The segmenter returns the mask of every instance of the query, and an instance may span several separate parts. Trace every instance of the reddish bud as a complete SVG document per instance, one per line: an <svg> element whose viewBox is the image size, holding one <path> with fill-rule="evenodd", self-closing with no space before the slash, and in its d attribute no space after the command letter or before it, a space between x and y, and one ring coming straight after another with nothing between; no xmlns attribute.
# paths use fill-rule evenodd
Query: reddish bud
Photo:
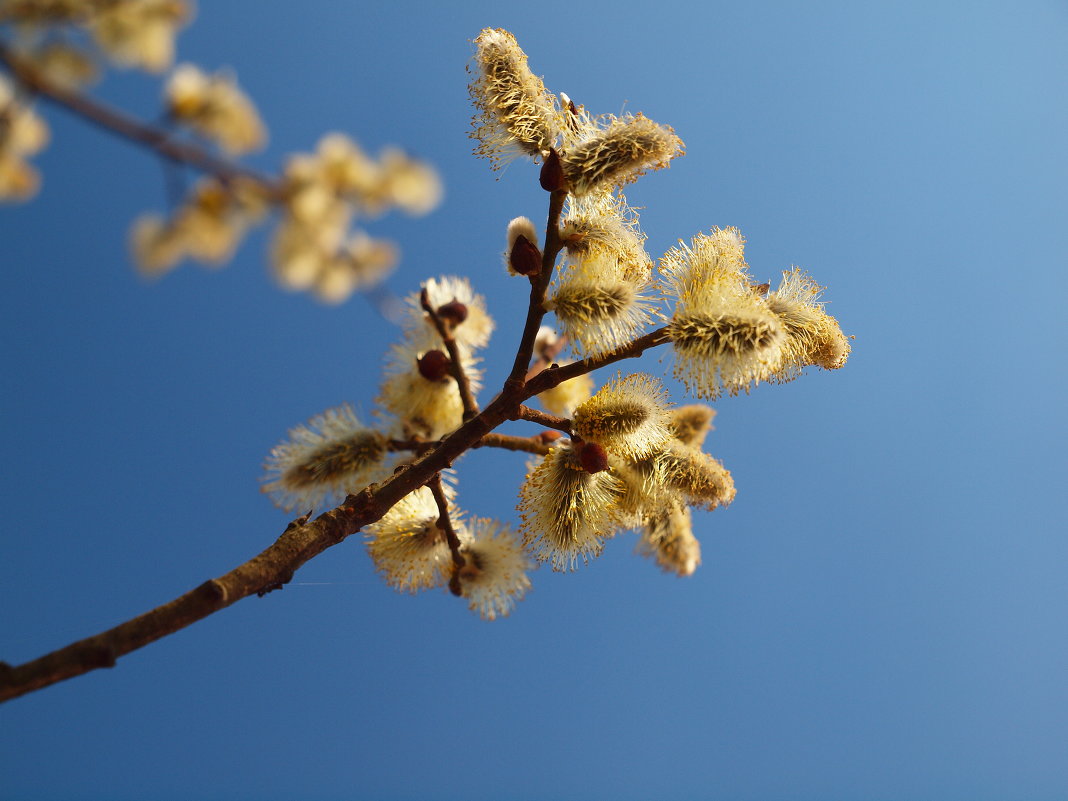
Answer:
<svg viewBox="0 0 1068 801"><path fill-rule="evenodd" d="M763 283L761 284L751 284L749 285L752 292L756 295L764 298L768 293L770 289L770 283Z"/></svg>
<svg viewBox="0 0 1068 801"><path fill-rule="evenodd" d="M540 172L539 179L541 187L546 191L552 192L561 190L566 188L566 182L560 158L555 149L551 149L549 153L544 159Z"/></svg>
<svg viewBox="0 0 1068 801"><path fill-rule="evenodd" d="M589 473L597 473L608 469L608 457L604 448L597 444L592 442L583 441L578 447L578 459L582 469Z"/></svg>
<svg viewBox="0 0 1068 801"><path fill-rule="evenodd" d="M512 269L519 274L529 276L537 275L541 271L542 255L537 247L522 235L517 235L509 256L509 263Z"/></svg>
<svg viewBox="0 0 1068 801"><path fill-rule="evenodd" d="M417 367L421 376L431 381L440 381L444 380L449 376L450 364L449 358L442 352L438 350L430 350L417 360Z"/></svg>
<svg viewBox="0 0 1068 801"><path fill-rule="evenodd" d="M455 299L454 300L439 307L436 313L440 318L449 322L455 327L461 324L468 318L468 309L466 305Z"/></svg>
<svg viewBox="0 0 1068 801"><path fill-rule="evenodd" d="M557 440L563 436L562 432L555 430L546 430L538 434L536 438L543 444L549 444Z"/></svg>

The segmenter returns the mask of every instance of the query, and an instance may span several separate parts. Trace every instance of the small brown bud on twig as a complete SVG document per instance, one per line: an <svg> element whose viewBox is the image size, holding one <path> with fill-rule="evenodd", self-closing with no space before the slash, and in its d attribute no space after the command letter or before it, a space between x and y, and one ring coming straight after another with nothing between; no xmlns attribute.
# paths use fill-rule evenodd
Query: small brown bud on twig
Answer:
<svg viewBox="0 0 1068 801"><path fill-rule="evenodd" d="M443 320L450 322L453 326L457 326L463 323L468 317L468 306L455 299L454 300L441 306L437 310L437 315Z"/></svg>
<svg viewBox="0 0 1068 801"><path fill-rule="evenodd" d="M559 156L555 149L550 149L549 153L544 159L540 172L539 179L541 187L546 191L550 192L559 191L565 189L566 185L564 173Z"/></svg>
<svg viewBox="0 0 1068 801"><path fill-rule="evenodd" d="M562 432L555 430L546 430L535 436L535 439L544 444L549 444L556 441L563 436Z"/></svg>
<svg viewBox="0 0 1068 801"><path fill-rule="evenodd" d="M417 365L420 375L431 381L443 381L449 376L450 368L450 360L444 353L439 350L430 350L417 360Z"/></svg>
<svg viewBox="0 0 1068 801"><path fill-rule="evenodd" d="M578 461L584 471L591 474L601 472L608 469L608 457L606 452L603 447L593 442L583 441L578 446Z"/></svg>
<svg viewBox="0 0 1068 801"><path fill-rule="evenodd" d="M509 263L513 271L518 274L529 276L537 275L541 269L542 255L538 248L523 235L518 235L515 240L509 256Z"/></svg>

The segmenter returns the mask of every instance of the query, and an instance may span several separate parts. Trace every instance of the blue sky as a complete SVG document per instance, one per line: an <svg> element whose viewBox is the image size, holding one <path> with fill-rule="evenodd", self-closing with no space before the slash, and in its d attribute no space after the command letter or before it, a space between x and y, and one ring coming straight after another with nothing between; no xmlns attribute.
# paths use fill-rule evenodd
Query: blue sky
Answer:
<svg viewBox="0 0 1068 801"><path fill-rule="evenodd" d="M783 2L690 5L465 3L462 8L234 1L205 5L179 41L180 57L208 68L230 65L267 120L272 144L250 162L269 171L331 130L347 131L372 151L395 142L438 166L446 201L428 218L384 217L368 229L399 242L405 255L389 286L403 295L427 275L466 274L487 298L499 324L485 364L491 388L509 367L527 293L499 267L505 225L512 216L544 217L545 198L531 165L517 161L500 178L470 154L465 65L482 26L511 29L548 85L599 112L641 111L679 132L688 155L630 189L654 255L714 225L742 228L753 274L770 280L794 263L813 273L855 347L848 367L722 401L707 448L732 471L740 493L730 509L695 516L705 564L686 581L661 574L620 536L594 564L569 576L537 571L532 592L509 619L485 624L447 594L397 595L375 575L357 536L307 565L283 591L239 604L100 670L0 707L0 798L747 799L1053 799L1068 796L1068 687L1064 312L1068 193L1068 8L1064 4ZM271 542L288 522L257 490L263 457L291 426L345 400L370 413L384 350L397 333L360 298L334 309L270 285L260 231L223 272L186 266L153 285L135 275L124 249L128 222L166 202L161 169L148 155L49 108L54 141L39 159L45 187L33 203L0 209L4 557L0 562L0 659L17 664L140 613L247 559ZM464 507L512 521L524 459L483 449L458 465ZM146 118L158 114L156 81L117 72L96 91ZM663 376L671 364L652 356L640 368Z"/></svg>

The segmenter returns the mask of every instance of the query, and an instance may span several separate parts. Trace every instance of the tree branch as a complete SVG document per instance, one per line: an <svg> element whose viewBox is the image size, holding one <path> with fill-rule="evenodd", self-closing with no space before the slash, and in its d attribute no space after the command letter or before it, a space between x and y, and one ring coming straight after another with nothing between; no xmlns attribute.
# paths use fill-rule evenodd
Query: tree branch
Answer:
<svg viewBox="0 0 1068 801"><path fill-rule="evenodd" d="M533 437L521 437L491 433L486 435L473 445L474 448L491 447L540 455L546 455L551 448L543 435L537 435Z"/></svg>
<svg viewBox="0 0 1068 801"><path fill-rule="evenodd" d="M442 340L450 359L449 371L457 384L464 411L462 416L465 421L471 419L479 413L479 408L471 390L470 383L462 364L461 354L457 343L453 335L451 323L446 322L430 302L427 290L424 285L420 295L421 306L427 314Z"/></svg>
<svg viewBox="0 0 1068 801"><path fill-rule="evenodd" d="M550 192L550 198L541 269L539 273L530 277L531 288L527 316L514 363L506 384L521 385L524 381L532 357L535 340L546 311L544 304L545 294L552 277L557 256L564 245L559 234L559 221L567 195L566 189Z"/></svg>
<svg viewBox="0 0 1068 801"><path fill-rule="evenodd" d="M571 421L533 408L525 405L520 405L517 410L516 415L516 419L521 419L526 421L533 422L546 427L557 430L569 435L571 434Z"/></svg>
<svg viewBox="0 0 1068 801"><path fill-rule="evenodd" d="M431 491L438 509L439 515L437 522L438 527L445 533L452 557L453 563L458 567L463 567L464 559L460 552L460 541L452 524L448 509L448 502L442 486L440 473L436 473L426 485Z"/></svg>

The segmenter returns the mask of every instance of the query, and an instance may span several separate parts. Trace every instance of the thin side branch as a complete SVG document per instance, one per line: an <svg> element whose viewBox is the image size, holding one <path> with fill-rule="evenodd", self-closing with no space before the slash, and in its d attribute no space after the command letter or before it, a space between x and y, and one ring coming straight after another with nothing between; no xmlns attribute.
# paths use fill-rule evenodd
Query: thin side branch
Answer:
<svg viewBox="0 0 1068 801"><path fill-rule="evenodd" d="M536 435L532 437L522 437L492 433L483 436L473 447L475 448L491 447L520 452L525 452L538 455L545 455L552 449L543 435Z"/></svg>
<svg viewBox="0 0 1068 801"><path fill-rule="evenodd" d="M611 352L600 356L588 358L562 366L552 366L544 370L527 382L524 389L527 398L556 386L564 381L586 374L621 360L640 356L649 349L669 342L668 327L664 326L646 334Z"/></svg>
<svg viewBox="0 0 1068 801"><path fill-rule="evenodd" d="M13 76L26 90L47 100L108 131L151 150L170 161L190 166L213 175L225 183L240 179L256 182L270 199L278 201L284 198L284 188L279 180L224 159L190 142L175 139L172 131L146 123L99 101L51 82L37 70L18 56L8 47L0 42L0 63L7 67Z"/></svg>
<svg viewBox="0 0 1068 801"><path fill-rule="evenodd" d="M527 315L513 367L507 380L507 384L519 385L523 383L532 357L535 339L547 310L544 305L546 291L552 278L556 259L563 245L559 232L559 221L567 195L565 190L551 192L547 220L541 270L538 274L530 277L531 289Z"/></svg>
<svg viewBox="0 0 1068 801"><path fill-rule="evenodd" d="M425 485L430 488L436 503L439 514L437 525L445 533L454 564L458 567L464 566L464 559L460 552L460 542L451 521L448 506L448 501L444 493L439 472Z"/></svg>
<svg viewBox="0 0 1068 801"><path fill-rule="evenodd" d="M539 356L531 365L526 373L525 380L528 381L542 371L554 363L559 354L563 352L569 341L567 335L562 334L557 336L553 344L545 347L539 355Z"/></svg>
<svg viewBox="0 0 1068 801"><path fill-rule="evenodd" d="M452 376L456 381L464 411L462 416L465 421L475 417L479 412L479 408L472 392L469 379L463 367L459 347L453 335L451 324L445 321L429 301L428 293L425 287L421 291L420 300L421 306L427 314L443 342L449 355L450 363L449 369Z"/></svg>
<svg viewBox="0 0 1068 801"><path fill-rule="evenodd" d="M516 419L520 419L536 423L545 427L557 430L569 435L571 434L571 421L536 409L525 405L520 405L517 410L516 415Z"/></svg>

